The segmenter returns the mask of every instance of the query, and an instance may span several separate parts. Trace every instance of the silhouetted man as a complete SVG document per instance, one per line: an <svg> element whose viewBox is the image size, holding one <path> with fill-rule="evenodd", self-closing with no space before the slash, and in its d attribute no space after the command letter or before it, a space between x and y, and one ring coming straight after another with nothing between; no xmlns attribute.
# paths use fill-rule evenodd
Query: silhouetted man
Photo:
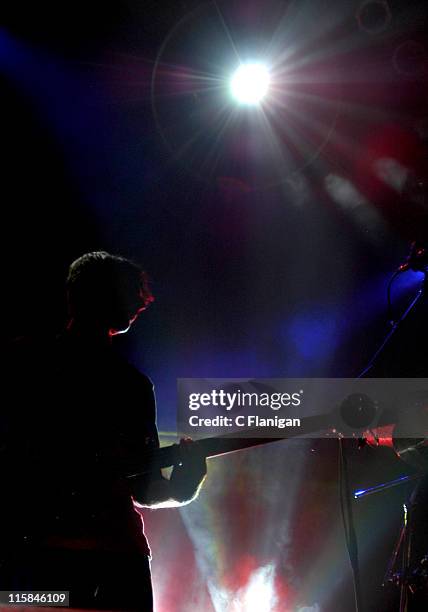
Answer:
<svg viewBox="0 0 428 612"><path fill-rule="evenodd" d="M84 608L152 611L152 596L149 560L150 552L143 530L142 519L135 506L175 506L188 502L196 495L206 472L204 459L197 456L191 444L182 443L182 463L174 468L170 480L164 479L159 472L131 479L125 477L142 469L149 453L159 447L155 418L155 400L151 381L112 351L111 340L114 335L125 332L153 299L143 271L129 260L102 252L94 252L82 256L71 265L67 282L69 321L65 332L55 339L16 343L8 358L6 385L11 399L1 418L1 545L0 590L69 590L71 607Z"/></svg>

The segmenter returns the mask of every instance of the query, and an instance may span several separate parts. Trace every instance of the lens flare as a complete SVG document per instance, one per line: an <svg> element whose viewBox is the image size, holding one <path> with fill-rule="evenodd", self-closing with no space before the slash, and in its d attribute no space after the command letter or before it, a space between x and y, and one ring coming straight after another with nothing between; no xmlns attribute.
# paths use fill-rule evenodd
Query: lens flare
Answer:
<svg viewBox="0 0 428 612"><path fill-rule="evenodd" d="M232 95L239 103L249 105L255 105L259 104L266 94L269 87L270 77L268 69L263 64L257 63L249 63L247 64L241 64L232 76L230 84Z"/></svg>

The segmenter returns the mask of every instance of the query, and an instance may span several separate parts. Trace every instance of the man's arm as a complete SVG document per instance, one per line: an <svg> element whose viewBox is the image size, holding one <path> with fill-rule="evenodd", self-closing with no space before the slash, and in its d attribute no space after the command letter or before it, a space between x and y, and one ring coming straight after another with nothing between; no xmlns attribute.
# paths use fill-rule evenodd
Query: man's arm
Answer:
<svg viewBox="0 0 428 612"><path fill-rule="evenodd" d="M197 496L206 475L206 458L198 452L197 448L190 439L186 438L180 441L180 463L174 466L170 479L163 477L160 471L142 476L136 478L132 484L132 493L134 501L138 506L151 508L164 507L175 507L187 504ZM143 384L141 393L142 401L145 407L143 428L149 433L146 437L147 449L155 450L159 448L159 439L156 424L156 403L153 384L147 376L139 374ZM134 431L136 435L134 447L137 461L141 442L137 427Z"/></svg>

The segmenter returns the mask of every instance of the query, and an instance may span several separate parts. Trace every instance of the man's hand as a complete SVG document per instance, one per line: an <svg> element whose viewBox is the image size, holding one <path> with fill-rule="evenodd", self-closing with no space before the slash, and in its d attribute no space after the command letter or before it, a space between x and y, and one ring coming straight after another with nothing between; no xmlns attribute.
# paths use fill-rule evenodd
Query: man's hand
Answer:
<svg viewBox="0 0 428 612"><path fill-rule="evenodd" d="M138 479L133 494L134 502L141 507L158 508L175 508L190 502L197 496L206 474L206 463L205 456L199 452L198 446L189 438L180 440L180 457L179 462L174 468L169 480L161 476L160 471L157 478L147 475Z"/></svg>
<svg viewBox="0 0 428 612"><path fill-rule="evenodd" d="M190 501L196 497L202 484L207 472L205 455L201 454L197 445L193 442L191 438L184 438L180 440L180 463L174 467L170 480L174 499L182 503Z"/></svg>

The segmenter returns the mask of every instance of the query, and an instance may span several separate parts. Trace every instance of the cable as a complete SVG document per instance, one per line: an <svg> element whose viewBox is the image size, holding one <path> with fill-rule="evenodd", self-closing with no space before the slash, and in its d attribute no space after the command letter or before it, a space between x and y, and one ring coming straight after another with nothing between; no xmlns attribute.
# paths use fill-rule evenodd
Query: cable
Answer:
<svg viewBox="0 0 428 612"><path fill-rule="evenodd" d="M369 363L364 369L358 376L358 379L363 377L373 366L377 358L387 344L390 340L397 329L411 311L416 304L423 295L424 291L424 282L421 287L418 291L415 297L405 311L398 320L394 322L391 329L379 347L374 354ZM388 299L390 300L390 286L399 271L401 272L401 270L397 270L391 279L388 287L389 293Z"/></svg>
<svg viewBox="0 0 428 612"><path fill-rule="evenodd" d="M391 293L393 282L397 278L399 274L403 273L404 271L401 266L393 273L388 283L387 290L387 304L388 320L392 326L395 324L393 313Z"/></svg>

